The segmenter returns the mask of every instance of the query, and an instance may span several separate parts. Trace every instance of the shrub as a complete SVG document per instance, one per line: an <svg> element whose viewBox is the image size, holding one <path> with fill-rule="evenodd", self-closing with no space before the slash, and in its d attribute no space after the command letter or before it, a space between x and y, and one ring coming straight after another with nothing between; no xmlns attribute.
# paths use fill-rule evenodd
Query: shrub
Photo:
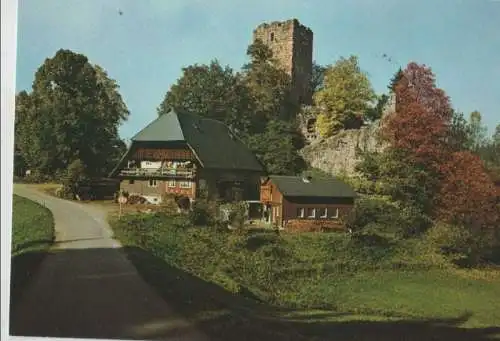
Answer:
<svg viewBox="0 0 500 341"><path fill-rule="evenodd" d="M399 220L399 209L393 204L383 199L366 197L357 200L353 209L346 218L345 223L346 226L354 231L360 231L370 224L376 224L381 227L388 227L394 225L395 221Z"/></svg>
<svg viewBox="0 0 500 341"><path fill-rule="evenodd" d="M199 200L194 202L191 209L188 214L188 218L192 225L197 226L206 226L212 224L214 220L213 213L210 209L208 201Z"/></svg>
<svg viewBox="0 0 500 341"><path fill-rule="evenodd" d="M426 241L432 245L450 260L460 265L476 265L486 260L491 260L498 245L494 236L494 231L490 230L472 229L463 226L440 223L428 230L426 236Z"/></svg>
<svg viewBox="0 0 500 341"><path fill-rule="evenodd" d="M432 222L430 218L424 214L418 209L412 206L401 207L400 213L399 220L400 227L398 231L398 236L405 238L409 238L419 236L426 231L432 226Z"/></svg>
<svg viewBox="0 0 500 341"><path fill-rule="evenodd" d="M224 204L219 206L219 211L221 216L221 220L226 222L232 227L240 229L243 228L244 224L247 219L247 204L244 202L238 202L236 203L232 203Z"/></svg>

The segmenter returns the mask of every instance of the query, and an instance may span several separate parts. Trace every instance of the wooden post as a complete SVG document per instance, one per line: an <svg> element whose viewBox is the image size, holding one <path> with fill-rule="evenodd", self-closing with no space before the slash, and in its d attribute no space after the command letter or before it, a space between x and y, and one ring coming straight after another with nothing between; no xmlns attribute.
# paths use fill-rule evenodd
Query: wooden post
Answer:
<svg viewBox="0 0 500 341"><path fill-rule="evenodd" d="M121 196L118 198L119 206L119 220L121 220L122 212L122 205L126 203L127 202L127 198L125 196Z"/></svg>

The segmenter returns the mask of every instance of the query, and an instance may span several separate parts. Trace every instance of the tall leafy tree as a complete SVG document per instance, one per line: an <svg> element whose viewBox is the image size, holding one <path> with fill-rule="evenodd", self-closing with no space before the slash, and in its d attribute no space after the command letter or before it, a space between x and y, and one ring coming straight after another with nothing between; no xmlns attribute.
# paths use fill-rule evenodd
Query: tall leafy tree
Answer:
<svg viewBox="0 0 500 341"><path fill-rule="evenodd" d="M241 131L247 131L250 127L252 116L251 118L252 101L247 88L241 77L228 66L222 66L217 60L213 60L209 65L200 65L196 64L182 68L182 75L166 94L164 99L158 108L158 114L161 115L167 113L172 109L183 109L196 114L221 121Z"/></svg>
<svg viewBox="0 0 500 341"><path fill-rule="evenodd" d="M293 120L299 108L294 103L291 97L290 91L291 81L290 77L279 65L272 55L272 51L260 40L257 40L248 47L247 52L250 62L243 66L243 79L253 100L253 112L256 131L263 131L266 123L272 120Z"/></svg>
<svg viewBox="0 0 500 341"><path fill-rule="evenodd" d="M462 113L457 111L453 111L451 123L447 139L447 144L450 146L451 150L457 152L471 149L471 141L470 137L471 133L469 124Z"/></svg>
<svg viewBox="0 0 500 341"><path fill-rule="evenodd" d="M470 143L472 151L477 152L483 147L484 147L487 142L487 128L482 122L482 117L480 111L473 111L470 115L469 121L470 139Z"/></svg>
<svg viewBox="0 0 500 341"><path fill-rule="evenodd" d="M377 102L375 106L371 107L369 107L364 116L365 120L367 120L373 122L382 118L385 109L390 99L388 95L384 94L377 96Z"/></svg>
<svg viewBox="0 0 500 341"><path fill-rule="evenodd" d="M103 176L114 165L110 162L124 149L118 135L118 125L128 118L129 113L118 91L118 87L115 81L109 78L102 68L91 65L84 55L61 49L51 58L46 59L37 71L31 93L22 92L17 95L16 112L16 144L29 167L43 174L50 175L66 170L69 164L80 159L88 176Z"/></svg>
<svg viewBox="0 0 500 341"><path fill-rule="evenodd" d="M324 82L324 87L314 95L315 104L320 108L321 113L318 117L317 125L319 133L325 137L331 136L337 130L347 125L351 122L361 119L368 110L372 101L376 98L374 91L367 76L359 66L358 58L355 55L348 58L342 58L325 71Z"/></svg>
<svg viewBox="0 0 500 341"><path fill-rule="evenodd" d="M444 91L436 87L435 77L430 68L411 62L404 71L404 76L398 83L396 87L396 95L398 99L397 114L388 116L384 123L382 133L392 147L403 151L414 161L424 165L426 169L436 170L441 162L449 151L447 141L453 113L449 100Z"/></svg>
<svg viewBox="0 0 500 341"><path fill-rule="evenodd" d="M500 211L497 203L500 194L490 176L486 171L482 162L479 157L468 151L460 151L452 154L448 161L441 168L444 175L442 180L436 202L440 218L449 222L461 224L471 228L492 227L497 227L500 222Z"/></svg>
<svg viewBox="0 0 500 341"><path fill-rule="evenodd" d="M415 193L423 193L425 202L433 204L421 206L421 209L439 219L472 227L490 226L497 221L497 191L480 158L465 149L469 146L469 128L461 115L452 110L449 100L444 91L436 87L434 75L430 68L411 62L404 71L404 75L396 85L396 95L398 99L397 114L391 115L385 120L382 133L390 144L389 153L394 153L398 157L388 157L393 162L399 164L398 171L406 169L411 171L405 176L407 180L412 178L418 179L416 188L400 187L401 191L411 196Z"/></svg>
<svg viewBox="0 0 500 341"><path fill-rule="evenodd" d="M391 92L395 92L396 91L396 87L399 82L404 76L404 74L402 68L399 68L398 70L391 79L388 88Z"/></svg>
<svg viewBox="0 0 500 341"><path fill-rule="evenodd" d="M264 132L251 135L247 138L247 143L265 167L268 173L278 175L295 175L301 173L306 167L305 162L297 150L303 146L302 138L297 129L294 123L281 120L272 120L267 124Z"/></svg>
<svg viewBox="0 0 500 341"><path fill-rule="evenodd" d="M328 67L326 66L321 65L315 62L313 62L312 69L311 84L311 88L314 94L315 93L319 91L324 88L324 83L325 73Z"/></svg>

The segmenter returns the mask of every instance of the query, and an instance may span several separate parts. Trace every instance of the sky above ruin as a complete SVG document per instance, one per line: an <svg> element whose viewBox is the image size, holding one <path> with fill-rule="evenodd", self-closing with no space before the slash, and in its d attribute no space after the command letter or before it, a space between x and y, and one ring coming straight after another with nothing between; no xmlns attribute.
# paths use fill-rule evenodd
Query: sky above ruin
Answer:
<svg viewBox="0 0 500 341"><path fill-rule="evenodd" d="M361 68L367 72L377 93L384 93L391 77L400 65L404 67L410 60L430 66L437 77L437 83L450 97L454 107L468 115L472 110L479 110L491 132L500 119L500 0L337 0L333 1L319 0L210 0L19 0L18 17L17 70L16 91L31 88L36 69L48 58L54 56L57 50L62 48L85 54L91 62L101 65L120 86L120 91L131 113L130 119L120 128L122 138L129 138L157 116L156 109L170 87L181 75L181 67L196 63L207 63L214 58L238 70L247 61L245 51L251 42L252 30L262 22L296 18L314 31L314 59L321 64L333 64L340 56L359 55ZM382 57L383 53L391 57L392 63Z"/></svg>

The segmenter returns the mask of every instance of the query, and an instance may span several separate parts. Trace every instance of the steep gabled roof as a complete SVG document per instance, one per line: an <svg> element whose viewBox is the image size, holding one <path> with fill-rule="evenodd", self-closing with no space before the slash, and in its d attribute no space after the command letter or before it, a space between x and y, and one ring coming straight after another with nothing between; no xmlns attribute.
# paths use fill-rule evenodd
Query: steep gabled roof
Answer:
<svg viewBox="0 0 500 341"><path fill-rule="evenodd" d="M233 169L263 172L263 168L257 158L225 124L216 120L204 118L187 112L179 111L172 111L168 113L160 116L140 131L132 138L132 142L129 149L110 176L115 176L122 164L136 145L148 142L185 142L192 150L204 168L211 169Z"/></svg>
<svg viewBox="0 0 500 341"><path fill-rule="evenodd" d="M179 118L178 114L171 112L160 116L149 124L135 135L132 139L132 141L154 142L179 141L185 141L184 135Z"/></svg>
<svg viewBox="0 0 500 341"><path fill-rule="evenodd" d="M294 176L269 176L269 178L278 188L281 193L286 197L316 197L355 198L357 195L355 191L347 184L340 180L335 178L327 179L311 179L307 183L302 177Z"/></svg>

